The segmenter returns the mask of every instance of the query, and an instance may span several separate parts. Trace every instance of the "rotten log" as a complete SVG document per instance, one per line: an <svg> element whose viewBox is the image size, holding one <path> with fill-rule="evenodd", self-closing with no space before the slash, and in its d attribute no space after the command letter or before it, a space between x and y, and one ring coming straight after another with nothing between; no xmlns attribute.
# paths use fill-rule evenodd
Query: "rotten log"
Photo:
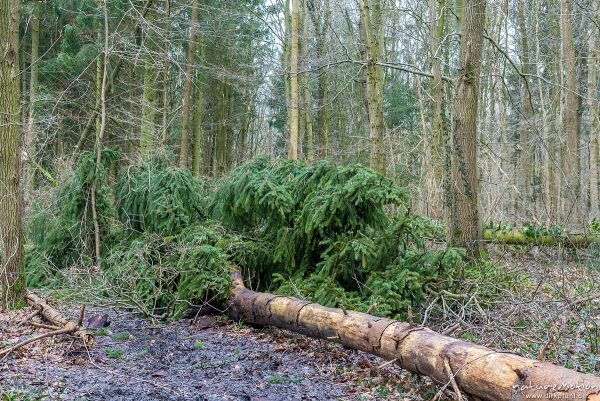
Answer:
<svg viewBox="0 0 600 401"><path fill-rule="evenodd" d="M33 293L26 291L25 298L30 305L40 310L40 314L53 325L67 331L66 332L81 339L86 346L91 347L94 341L93 336L90 332L81 327L81 324L76 323L48 304L44 299Z"/></svg>
<svg viewBox="0 0 600 401"><path fill-rule="evenodd" d="M228 302L230 316L234 319L257 325L268 325L282 328L311 337L330 340L351 348L392 360L406 370L429 377L436 383L443 386L451 385L464 395L476 400L497 401L523 401L533 399L574 399L590 401L600 401L600 377L584 374L548 363L530 359L510 353L496 350L440 334L422 326L352 311L327 307L295 298L252 291L246 288L239 273L233 272L234 286Z"/></svg>

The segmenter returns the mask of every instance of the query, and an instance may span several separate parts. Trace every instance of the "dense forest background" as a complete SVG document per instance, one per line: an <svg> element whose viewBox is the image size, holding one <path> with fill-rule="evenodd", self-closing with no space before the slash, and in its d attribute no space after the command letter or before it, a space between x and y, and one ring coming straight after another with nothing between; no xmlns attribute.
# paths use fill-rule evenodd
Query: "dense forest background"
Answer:
<svg viewBox="0 0 600 401"><path fill-rule="evenodd" d="M93 148L99 125L102 79L106 71L106 118L102 146L119 146L122 152L118 161L121 165L159 148L171 152L196 175L221 176L253 155L286 156L290 139L290 117L298 124L298 158L309 160L330 159L342 164L358 162L376 167L413 193L413 211L441 221L444 216L444 193L454 112L452 105L458 73L462 2L446 0L423 2L377 0L369 2L305 0L294 15L290 1L108 1L107 39L101 3L85 1L24 2L21 12L20 48L23 120L29 189L34 192L62 179L80 151ZM571 226L581 230L598 211L598 100L597 91L598 5L594 2L514 0L488 2L481 71L476 145L482 221ZM369 113L382 113L382 121L370 126ZM298 87L292 91L292 65L296 67ZM292 60L292 36L297 34L298 47Z"/></svg>

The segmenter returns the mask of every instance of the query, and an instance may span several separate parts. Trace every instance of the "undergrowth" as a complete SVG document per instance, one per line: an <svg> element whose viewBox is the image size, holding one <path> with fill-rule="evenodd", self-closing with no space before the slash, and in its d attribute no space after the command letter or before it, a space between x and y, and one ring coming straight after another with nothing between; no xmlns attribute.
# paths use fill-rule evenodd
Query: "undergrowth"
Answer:
<svg viewBox="0 0 600 401"><path fill-rule="evenodd" d="M113 150L105 150L98 180L97 196L103 243L101 266L92 266L93 228L91 224L89 200L95 160L83 153L72 177L58 189L49 205L40 205L29 223L31 241L28 245L28 285L33 286L59 282L74 271L93 272L87 279L100 295L123 300L150 316L165 318L178 316L191 304L221 301L227 297L231 286L230 270L240 269L250 287L304 298L327 305L371 311L379 315L401 317L409 306L420 303L426 292L451 291L463 271L461 250L451 248L433 251L426 247L424 240L438 229L435 225L409 213L407 193L390 179L360 165L340 166L326 160L312 165L286 160L270 163L267 159L257 158L233 170L229 176L217 182L204 182L193 177L188 170L177 168L165 155L155 155L136 165L121 169L114 189L109 184L108 170L119 154Z"/></svg>

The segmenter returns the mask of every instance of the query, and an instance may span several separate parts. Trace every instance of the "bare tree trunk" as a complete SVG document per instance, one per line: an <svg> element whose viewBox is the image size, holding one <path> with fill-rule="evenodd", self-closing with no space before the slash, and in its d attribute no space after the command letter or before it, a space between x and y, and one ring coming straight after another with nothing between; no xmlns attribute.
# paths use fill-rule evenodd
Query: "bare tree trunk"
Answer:
<svg viewBox="0 0 600 401"><path fill-rule="evenodd" d="M317 137L316 142L317 146L317 156L325 159L328 155L328 144L329 140L328 123L328 114L329 110L328 99L329 88L328 67L319 73L318 79L317 100ZM315 0L308 0L307 5L315 31L316 39L316 54L318 62L322 64L325 60L327 31L329 26L331 10L329 2L327 0L320 2L325 7L323 19L318 15L315 5Z"/></svg>
<svg viewBox="0 0 600 401"><path fill-rule="evenodd" d="M516 176L520 197L518 207L516 207L517 213L527 213L533 200L532 187L532 182L533 162L531 141L533 137L532 132L532 123L531 119L533 112L531 97L527 83L523 82L521 85L521 113L519 131L519 136L518 167ZM529 47L523 1L525 0L518 0L517 5L518 19L521 47L521 71L523 75L529 76Z"/></svg>
<svg viewBox="0 0 600 401"><path fill-rule="evenodd" d="M96 120L99 113L100 113L100 109L97 107L91 113L77 143L75 150L79 152L83 149L92 129L93 125ZM108 94L112 88L112 83L115 82L119 74L123 64L123 60L121 57L115 64L112 70L110 79L108 80L104 90ZM148 11L151 7L154 1L155 0L146 0L141 13L141 18L143 19ZM139 22L135 25L133 37L137 37L139 35L141 27Z"/></svg>
<svg viewBox="0 0 600 401"><path fill-rule="evenodd" d="M23 275L24 266L23 249L22 194L20 187L21 175L20 133L19 40L19 0L0 0L0 83L0 151L0 310L12 308L22 300L25 285Z"/></svg>
<svg viewBox="0 0 600 401"><path fill-rule="evenodd" d="M307 162L312 163L315 158L313 135L312 102L312 99L310 77L310 71L304 72L303 89L304 106L303 108L305 120L306 139L307 157ZM303 59L308 60L308 32L307 28L308 24L308 6L306 0L303 7L303 35L302 39L303 43L302 47Z"/></svg>
<svg viewBox="0 0 600 401"><path fill-rule="evenodd" d="M148 55L144 63L144 71L142 101L141 123L139 147L141 155L148 155L155 149L156 119L157 95L156 96L157 72L152 56ZM154 51L153 40L149 39L145 41L148 43L149 51ZM148 22L153 23L152 18Z"/></svg>
<svg viewBox="0 0 600 401"><path fill-rule="evenodd" d="M299 119L299 99L298 76L298 52L299 10L298 0L291 0L292 6L291 31L291 63L290 68L291 72L290 77L290 102L289 106L290 110L290 138L288 152L288 158L295 160L298 158L298 141Z"/></svg>
<svg viewBox="0 0 600 401"><path fill-rule="evenodd" d="M193 176L198 177L200 176L200 170L202 154L202 141L203 133L202 129L203 107L204 96L200 74L198 74L198 78L196 81L196 100L195 105L194 128L194 139L192 159L192 172ZM199 52L201 57L203 56L203 45L201 40L199 44L200 48Z"/></svg>
<svg viewBox="0 0 600 401"><path fill-rule="evenodd" d="M445 22L445 0L430 0L430 46L432 54L433 94L431 139L430 143L431 151L432 184L429 191L431 218L438 219L442 217L442 212L440 209L442 205L442 198L439 189L442 185L444 162L444 147L442 137L442 121L444 90L444 84L442 80L441 67L441 62L443 54L440 42L443 33ZM436 10L439 9L439 16Z"/></svg>
<svg viewBox="0 0 600 401"><path fill-rule="evenodd" d="M590 164L589 181L590 205L590 216L597 217L600 215L598 187L599 174L598 170L599 148L599 117L597 91L598 45L598 27L591 23L591 31L589 35L588 44L589 53L588 58L588 118L590 142L589 149L589 160ZM590 6L591 17L597 22L600 15L600 4L599 0L592 0Z"/></svg>
<svg viewBox="0 0 600 401"><path fill-rule="evenodd" d="M100 126L96 136L96 160L93 184L91 190L91 206L94 229L95 259L96 265L99 267L101 255L101 241L99 219L99 215L97 207L96 196L97 191L100 165L102 161L102 150L103 138L106 126L107 113L106 112L106 89L108 77L109 49L109 32L108 19L107 0L104 0L103 4L104 22L104 41L103 64L103 68L101 86Z"/></svg>
<svg viewBox="0 0 600 401"><path fill-rule="evenodd" d="M384 140L385 126L383 108L383 67L379 64L383 47L383 13L381 0L360 0L360 17L361 33L366 64L365 84L366 88L366 99L369 123L370 163L371 168L385 175L386 171Z"/></svg>
<svg viewBox="0 0 600 401"><path fill-rule="evenodd" d="M473 257L478 256L481 246L481 231L478 200L477 147L477 123L480 77L480 73L482 58L483 38L486 16L486 1L473 0L466 2L464 10L463 29L461 37L459 75L456 88L454 100L452 152L452 201L448 233L448 243L466 248L469 255Z"/></svg>
<svg viewBox="0 0 600 401"><path fill-rule="evenodd" d="M571 8L572 0L562 0L561 21L561 34L563 50L563 56L565 83L564 124L566 135L566 146L563 165L565 182L562 186L564 193L565 208L564 213L567 218L571 211L575 210L579 195L580 187L579 138L579 102L577 92L576 62L573 38Z"/></svg>
<svg viewBox="0 0 600 401"><path fill-rule="evenodd" d="M166 144L168 136L168 122L169 100L169 67L170 31L170 6L171 0L165 0L165 38L163 44L163 59L162 82L161 104L162 116L162 127L160 141L161 148Z"/></svg>
<svg viewBox="0 0 600 401"><path fill-rule="evenodd" d="M24 140L25 144L25 151L27 156L27 160L34 161L35 155L33 140L34 120L35 107L38 85L38 70L39 48L39 37L40 29L39 25L40 11L40 2L36 0L33 3L33 9L31 29L31 52L30 75L29 98L29 112ZM30 190L34 189L35 179L34 181L35 174L34 163L30 163L25 169L25 186Z"/></svg>
<svg viewBox="0 0 600 401"><path fill-rule="evenodd" d="M180 153L179 164L181 168L188 168L189 148L189 138L190 116L192 97L192 87L196 55L196 27L198 19L198 0L193 0L192 7L192 11L190 31L190 41L188 49L186 70L185 77L185 85L183 97L183 116L180 146Z"/></svg>

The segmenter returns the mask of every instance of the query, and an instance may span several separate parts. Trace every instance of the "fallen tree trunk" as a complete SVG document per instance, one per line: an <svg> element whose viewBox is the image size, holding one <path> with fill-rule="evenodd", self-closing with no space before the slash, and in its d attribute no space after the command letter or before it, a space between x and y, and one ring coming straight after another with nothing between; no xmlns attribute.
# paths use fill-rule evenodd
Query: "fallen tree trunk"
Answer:
<svg viewBox="0 0 600 401"><path fill-rule="evenodd" d="M585 248L595 241L600 240L600 235L596 234L570 234L563 237L550 235L541 235L534 237L528 236L520 230L498 230L486 229L483 234L484 240L494 242L504 243L510 245L545 245L552 246L561 245L568 248Z"/></svg>
<svg viewBox="0 0 600 401"><path fill-rule="evenodd" d="M83 341L85 345L89 347L93 345L93 335L83 328L81 326L81 321L83 316L79 316L79 322L74 322L51 306L42 298L31 292L26 292L25 298L30 305L40 310L40 314L48 321L54 325L79 338Z"/></svg>
<svg viewBox="0 0 600 401"><path fill-rule="evenodd" d="M440 334L419 325L373 316L363 313L327 307L294 298L252 291L246 288L238 272L233 274L234 286L229 302L229 314L234 319L254 324L275 326L313 337L332 341L394 361L403 368L415 373L428 376L439 385L456 384L460 392L476 400L501 401L516 401L534 399L573 399L591 401L600 401L600 378L584 374L548 363L532 360L507 352L498 351Z"/></svg>

